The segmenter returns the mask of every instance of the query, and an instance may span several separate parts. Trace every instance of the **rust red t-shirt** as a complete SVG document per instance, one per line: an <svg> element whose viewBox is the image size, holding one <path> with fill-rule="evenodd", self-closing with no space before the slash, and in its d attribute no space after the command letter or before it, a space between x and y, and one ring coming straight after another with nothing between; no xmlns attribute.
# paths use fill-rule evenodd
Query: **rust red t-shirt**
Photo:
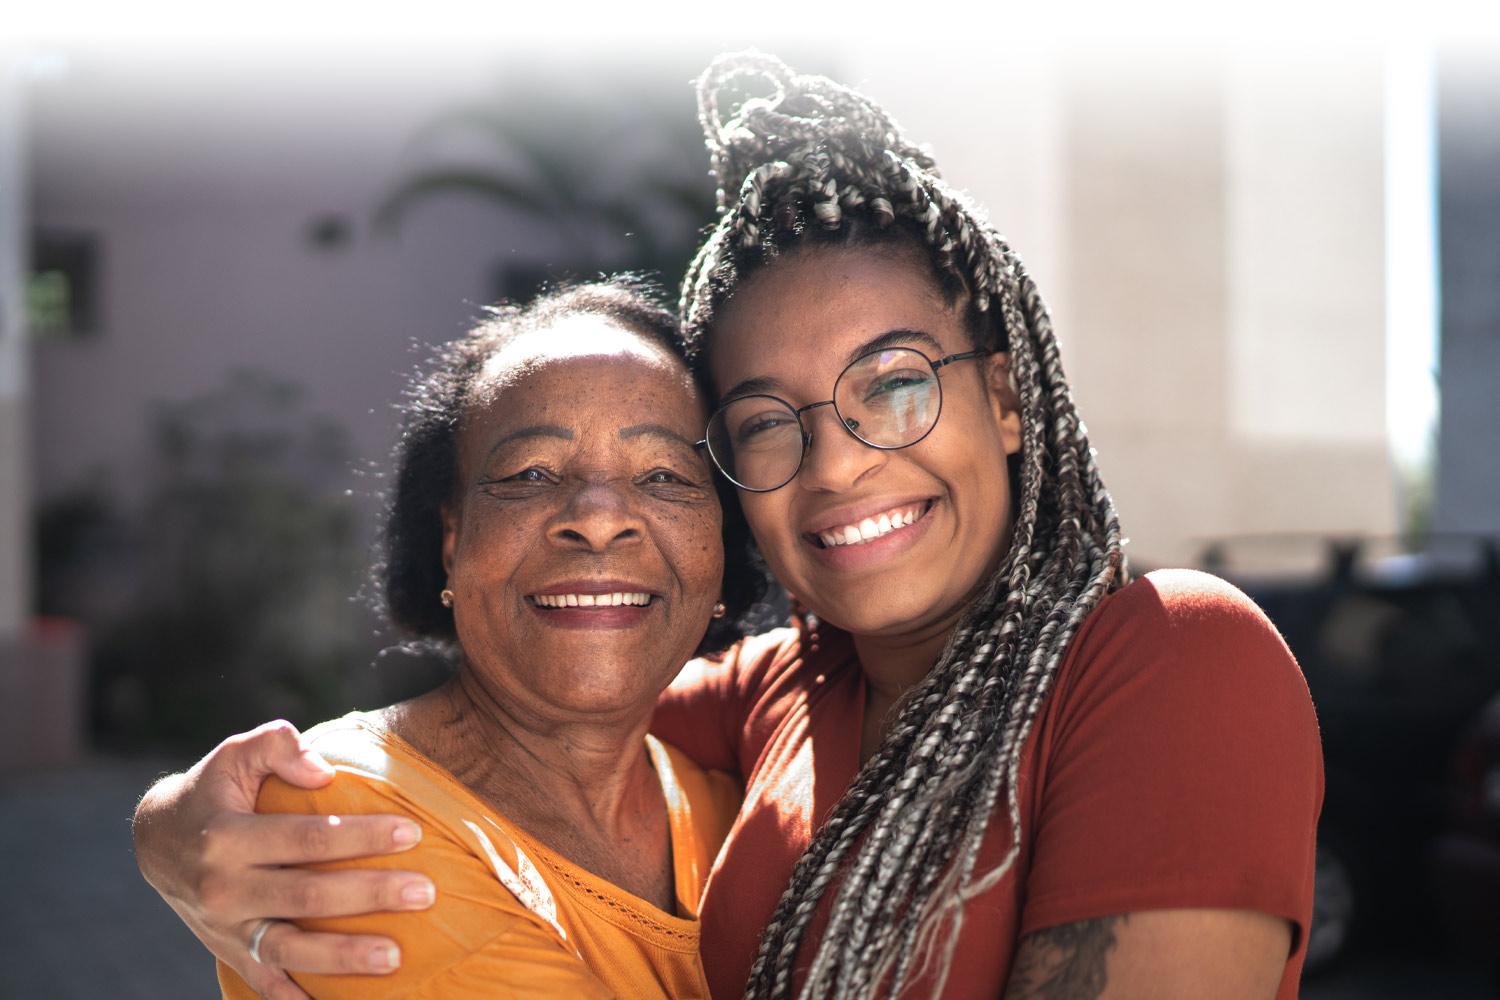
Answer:
<svg viewBox="0 0 1500 1000"><path fill-rule="evenodd" d="M1077 633L1022 753L1018 783L1023 851L1008 875L967 907L944 998L1000 996L1020 937L1037 930L1106 915L1165 908L1233 908L1278 915L1294 923L1293 942L1277 997L1295 998L1312 908L1315 828L1324 790L1318 725L1302 673L1278 633L1257 607L1235 588L1207 574L1173 569L1149 574L1103 600ZM746 783L746 799L708 881L701 909L701 947L713 995L720 999L741 996L761 933L817 824L828 815L857 772L865 686L849 636L823 625L814 636L792 627L745 640L719 661L694 661L662 699L652 729L705 767L737 772ZM976 871L997 866L1011 840L1004 804L996 812ZM801 954L809 961L817 941L808 939Z"/></svg>

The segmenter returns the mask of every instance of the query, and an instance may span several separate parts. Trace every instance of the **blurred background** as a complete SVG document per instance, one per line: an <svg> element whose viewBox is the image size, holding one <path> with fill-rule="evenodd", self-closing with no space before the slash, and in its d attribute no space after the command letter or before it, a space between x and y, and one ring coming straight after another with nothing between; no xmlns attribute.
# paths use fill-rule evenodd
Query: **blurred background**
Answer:
<svg viewBox="0 0 1500 1000"><path fill-rule="evenodd" d="M1123 517L1135 566L1198 565L1233 579L1266 606L1306 670L1324 732L1328 794L1320 835L1318 916L1304 989L1307 997L1476 997L1500 991L1500 43L1484 30L1405 30L1332 18L1294 37L1260 22L1200 28L1062 19L1046 24L996 15L963 31L823 33L643 19L508 29L484 20L360 30L288 17L240 31L62 24L0 38L0 850L8 849L0 927L0 996L214 996L211 963L134 871L127 820L141 789L231 733L278 716L305 726L353 707L374 707L432 685L440 666L397 650L363 599L401 382L429 346L460 334L485 302L527 296L541 282L628 268L655 271L673 288L712 209L690 81L717 51L755 44L869 92L933 150L949 181L972 192L1029 265L1053 311L1077 399Z"/></svg>

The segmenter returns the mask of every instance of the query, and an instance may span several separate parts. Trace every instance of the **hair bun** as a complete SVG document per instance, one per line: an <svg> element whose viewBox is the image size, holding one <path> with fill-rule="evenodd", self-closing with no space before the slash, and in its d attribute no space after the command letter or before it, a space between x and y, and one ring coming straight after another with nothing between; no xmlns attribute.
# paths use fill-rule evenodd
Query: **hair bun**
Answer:
<svg viewBox="0 0 1500 1000"><path fill-rule="evenodd" d="M767 165L785 163L798 172L812 161L825 171L830 160L835 168L848 160L879 164L886 154L911 162L929 174L938 175L931 155L907 139L889 114L860 93L821 76L797 74L776 56L752 50L719 55L697 80L699 116L711 160L711 173L718 183L717 200L720 212L732 205L748 175ZM768 85L769 94L759 93L759 85Z"/></svg>

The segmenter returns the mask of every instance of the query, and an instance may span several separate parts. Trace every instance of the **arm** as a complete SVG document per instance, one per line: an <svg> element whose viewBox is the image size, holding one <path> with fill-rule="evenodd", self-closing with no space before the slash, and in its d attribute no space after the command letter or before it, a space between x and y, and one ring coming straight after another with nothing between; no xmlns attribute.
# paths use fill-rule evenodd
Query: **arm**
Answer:
<svg viewBox="0 0 1500 1000"><path fill-rule="evenodd" d="M742 726L742 711L738 703L734 669L738 646L719 657L694 659L688 662L671 685L659 696L650 726L653 735L679 749L702 768L737 773L739 737Z"/></svg>
<svg viewBox="0 0 1500 1000"><path fill-rule="evenodd" d="M1090 982L1080 972L1093 967L1126 996L1145 981L1175 982L1164 966L1221 983L1202 996L1294 995L1311 914L1316 822L1322 795L1321 756L1316 718L1300 670L1270 623L1241 593L1202 574L1152 574L1112 599L1078 639L1078 658L1061 672L1037 747L1042 777L1033 806L1033 856L1028 869L1017 963L1024 962L1030 982L1047 982L1051 972L1068 974L1060 982ZM1269 991L1261 991L1259 976L1266 960L1280 970Z"/></svg>
<svg viewBox="0 0 1500 1000"><path fill-rule="evenodd" d="M424 873L440 890L432 907L424 912L388 913L301 919L297 923L307 933L389 937L400 948L400 968L382 977L294 973L299 986L318 1000L437 1000L553 996L590 1000L611 995L559 929L527 908L500 880L481 846L468 839L476 834L463 828L463 812L453 813L452 804L397 776L378 776L342 766L333 780L317 790L298 788L273 778L263 788L257 806L264 813L335 813L352 816L377 810L405 815L422 823L425 834L420 844L401 856L329 862L316 866L325 873L349 871L356 865L390 869L399 865ZM483 843L513 869L518 867L513 845L495 828ZM232 970L220 964L220 981L229 1000L251 996Z"/></svg>
<svg viewBox="0 0 1500 1000"><path fill-rule="evenodd" d="M673 745L706 770L717 770L742 777L755 755L746 748L755 739L746 731L746 721L758 701L798 654L797 634L791 629L785 628L746 638L722 653L689 661L671 685L659 697L651 723L651 732L664 742Z"/></svg>
<svg viewBox="0 0 1500 1000"><path fill-rule="evenodd" d="M211 952L239 972L254 991L272 1000L306 1000L281 968L323 972L385 972L390 939L375 935L311 934L280 924L262 942L263 965L255 964L247 951L248 938L263 917L289 918L419 908L431 902L431 883L424 877L408 871L318 873L286 869L288 865L405 851L414 841L398 839L398 830L420 837L420 827L397 816L254 816L254 804L262 781L272 773L292 784L311 789L329 783L334 771L315 754L302 751L295 728L280 721L228 739L187 772L164 778L146 793L137 809L133 829L137 862L147 880ZM403 903L403 890L414 886L424 891L417 903Z"/></svg>
<svg viewBox="0 0 1500 1000"><path fill-rule="evenodd" d="M1211 996L1234 1000L1264 1000L1275 997L1291 942L1291 928L1286 921L1250 911L1200 909L1150 911L1080 921L1035 932L1022 939L1004 995L1005 1000L1174 1000Z"/></svg>

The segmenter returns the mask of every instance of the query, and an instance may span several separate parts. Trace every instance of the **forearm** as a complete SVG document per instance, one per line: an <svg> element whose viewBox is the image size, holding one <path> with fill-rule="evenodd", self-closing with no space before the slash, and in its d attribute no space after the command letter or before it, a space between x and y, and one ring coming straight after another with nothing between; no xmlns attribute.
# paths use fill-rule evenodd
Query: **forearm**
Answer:
<svg viewBox="0 0 1500 1000"><path fill-rule="evenodd" d="M1292 928L1287 921L1257 911L1181 909L1137 912L1083 920L1030 933L1019 944L1004 995L1005 1000L1170 1000L1211 996L1234 1000L1270 1000L1276 995L1289 950Z"/></svg>

